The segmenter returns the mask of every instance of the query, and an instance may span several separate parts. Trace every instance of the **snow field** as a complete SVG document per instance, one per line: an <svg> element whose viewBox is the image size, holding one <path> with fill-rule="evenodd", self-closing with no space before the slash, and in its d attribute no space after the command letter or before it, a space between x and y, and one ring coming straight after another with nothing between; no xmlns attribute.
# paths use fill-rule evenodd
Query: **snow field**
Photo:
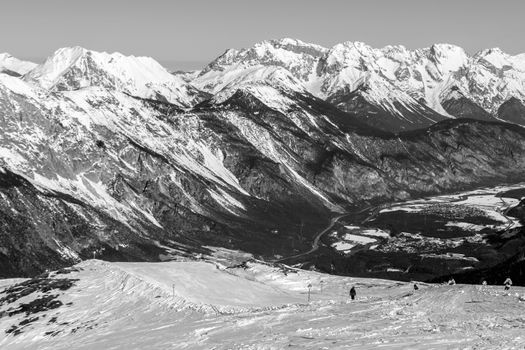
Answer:
<svg viewBox="0 0 525 350"><path fill-rule="evenodd" d="M63 307L49 311L29 325L17 337L0 333L0 347L7 349L34 349L37 344L39 349L185 349L267 349L298 348L317 349L428 348L502 348L519 347L525 344L522 327L525 304L519 299L525 292L521 287L513 287L510 293L504 293L502 286L436 285L419 284L420 289L414 292L412 284L381 280L342 277L249 261L242 267L229 267L204 262L112 263L90 260L75 266L83 270L56 277L79 278L78 282L68 290L59 293ZM4 329L19 321L22 316L0 317L0 327ZM357 288L357 301L351 302L346 295L351 285ZM305 302L310 283L311 303ZM232 307L229 311L221 310L226 304ZM173 281L177 281L173 298ZM53 337L45 332L58 332ZM56 317L55 322L49 322L51 317ZM196 305L209 305L198 309Z"/></svg>

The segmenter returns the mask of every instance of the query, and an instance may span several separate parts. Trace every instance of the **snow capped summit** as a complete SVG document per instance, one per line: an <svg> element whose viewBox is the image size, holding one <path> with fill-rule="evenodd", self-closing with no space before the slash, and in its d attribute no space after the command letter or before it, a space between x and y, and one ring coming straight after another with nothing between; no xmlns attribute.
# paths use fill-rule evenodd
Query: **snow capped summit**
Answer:
<svg viewBox="0 0 525 350"><path fill-rule="evenodd" d="M218 94L215 100L223 100L238 89L254 85L275 85L279 88L312 95L325 100L335 102L340 109L350 112L356 105L355 95L359 95L360 103L371 104L370 108L358 109L363 120L382 119L390 119L385 125L395 126L402 114L417 112L410 118L415 122L395 127L398 131L428 126L431 121L483 113L484 117L498 118L498 108L512 97L521 103L525 101L525 54L511 56L497 48L484 50L470 57L461 47L450 44L435 44L426 48L410 50L401 45L391 45L376 49L360 41L347 41L328 48L289 38L260 41L249 48L227 50L202 70L188 74L171 74L152 58L146 57L125 56L119 53L98 52L78 47L60 48L40 66L18 62L8 55L0 55L0 70L24 76L24 80L51 91L68 91L94 86L117 90L138 97L170 102L184 108L193 106L214 94ZM453 88L461 92L461 101L468 102L451 109L449 99L460 101L449 92Z"/></svg>
<svg viewBox="0 0 525 350"><path fill-rule="evenodd" d="M483 111L495 118L500 105L511 98L525 102L525 54L512 56L497 49L484 50L472 56L468 55L462 48L451 44L435 44L427 48L410 50L400 45L375 48L361 42L346 42L335 45L329 49L292 39L284 39L259 42L252 47L239 50L231 49L208 65L192 82L203 91L215 93L242 76L248 76L252 70L262 67L279 67L288 71L295 79L293 84L298 84L315 96L330 101L338 100L339 108L349 110L353 105L345 106L343 95L351 93L367 85L368 102L386 113L396 101L403 101L409 110L427 110L445 117L459 117L465 113L450 114L444 106L451 87L458 88L476 113ZM426 111L419 119L429 120ZM416 123L412 127L419 127L424 124ZM397 109L394 114L405 113Z"/></svg>
<svg viewBox="0 0 525 350"><path fill-rule="evenodd" d="M516 55L510 55L504 52L498 48L489 49L483 50L474 55L473 59L480 64L486 66L493 67L499 70L516 70L522 73L525 73L525 53Z"/></svg>
<svg viewBox="0 0 525 350"><path fill-rule="evenodd" d="M333 66L340 66L342 68L360 63L361 59L364 59L376 56L376 52L369 46L361 42L345 42L343 43L337 44L327 51L323 60L328 67Z"/></svg>
<svg viewBox="0 0 525 350"><path fill-rule="evenodd" d="M224 75L232 75L234 71L239 71L235 75L243 75L242 71L251 67L264 66L270 66L281 67L287 70L295 77L303 82L308 80L308 76L315 70L315 65L320 56L326 52L326 49L318 45L305 43L299 40L286 38L278 40L263 41L256 44L251 48L238 50L230 49L209 64L194 81L195 85L206 91L216 91L217 77L222 71Z"/></svg>
<svg viewBox="0 0 525 350"><path fill-rule="evenodd" d="M62 48L58 50L41 65L32 70L26 80L33 80L38 81L39 85L49 90L59 83L58 81L62 75L67 73L68 70L73 68L73 65L89 52L85 49L77 46L77 47Z"/></svg>
<svg viewBox="0 0 525 350"><path fill-rule="evenodd" d="M15 73L19 75L23 75L38 65L28 61L23 61L16 58L7 53L0 53L0 72L8 72Z"/></svg>
<svg viewBox="0 0 525 350"><path fill-rule="evenodd" d="M429 59L433 61L441 74L445 74L457 71L463 68L468 66L469 62L469 57L462 48L454 45L446 44L433 44L429 50Z"/></svg>
<svg viewBox="0 0 525 350"><path fill-rule="evenodd" d="M58 91L79 89L91 86L100 86L120 90L135 96L146 98L159 99L183 106L191 106L199 95L199 91L179 77L171 74L155 60L149 57L125 56L119 53L96 52L79 47L69 47L58 50L42 64L31 70L24 79L29 82L37 84L45 89Z"/></svg>

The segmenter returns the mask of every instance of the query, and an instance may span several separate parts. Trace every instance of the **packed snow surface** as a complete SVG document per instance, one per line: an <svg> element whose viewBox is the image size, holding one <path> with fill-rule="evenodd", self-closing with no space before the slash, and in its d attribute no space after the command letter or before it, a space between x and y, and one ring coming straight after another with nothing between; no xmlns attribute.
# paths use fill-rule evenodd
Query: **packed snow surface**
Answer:
<svg viewBox="0 0 525 350"><path fill-rule="evenodd" d="M31 293L14 302L0 305L0 328L4 330L22 322L20 334L0 332L0 348L5 349L280 349L374 349L379 347L393 349L418 348L522 348L525 344L523 333L524 288L513 287L510 293L504 292L502 286L438 285L419 284L420 289L414 292L412 283L334 276L253 262L231 267L205 262L113 263L92 260L82 262L67 274L51 274L51 278L72 280L74 284L67 290L53 290L44 295L55 294L63 306L27 315L23 313L7 315L4 311L43 296L38 292ZM357 287L357 301L350 301L347 294L351 286ZM4 286L20 281L8 280L0 283ZM311 299L308 303L308 285Z"/></svg>

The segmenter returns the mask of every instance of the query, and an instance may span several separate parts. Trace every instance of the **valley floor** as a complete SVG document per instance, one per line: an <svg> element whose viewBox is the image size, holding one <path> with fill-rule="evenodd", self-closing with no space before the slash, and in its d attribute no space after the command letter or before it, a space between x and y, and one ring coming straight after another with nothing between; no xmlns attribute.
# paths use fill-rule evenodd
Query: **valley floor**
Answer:
<svg viewBox="0 0 525 350"><path fill-rule="evenodd" d="M345 216L329 230L321 240L324 245L331 248L331 255L327 253L324 260L332 263L332 272L357 276L365 276L408 281L414 279L429 281L448 277L453 274L465 273L497 265L509 259L523 251L524 238L523 219L515 208L519 207L523 196L525 184L519 184L481 188L476 190L445 195L434 196L370 207L365 213L350 214ZM482 279L490 279L495 283L502 283L507 276L487 276ZM322 268L326 269L330 266L325 264Z"/></svg>
<svg viewBox="0 0 525 350"><path fill-rule="evenodd" d="M177 348L200 349L272 349L295 348L330 349L403 348L523 348L525 344L525 288L513 288L509 294L501 286L449 285L433 285L419 284L419 290L415 291L412 284L386 280L339 277L251 261L235 266L227 267L217 262L113 263L89 260L39 280L28 280L20 287L7 287L21 280L0 282L0 349L158 349ZM348 299L348 290L355 285L358 295L356 302ZM309 283L311 287L311 302L307 301Z"/></svg>

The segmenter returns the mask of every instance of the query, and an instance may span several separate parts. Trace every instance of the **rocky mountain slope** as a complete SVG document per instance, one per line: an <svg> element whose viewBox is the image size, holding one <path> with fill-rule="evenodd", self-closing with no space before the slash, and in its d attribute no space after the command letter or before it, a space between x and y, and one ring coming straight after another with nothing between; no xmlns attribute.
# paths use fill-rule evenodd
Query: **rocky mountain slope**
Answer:
<svg viewBox="0 0 525 350"><path fill-rule="evenodd" d="M370 127L357 109L344 110L311 93L310 72L328 52L320 47L283 41L280 50L295 53L278 61L258 51L244 54L247 59L267 57L269 64L243 70L223 67L220 62L233 62L242 53L229 51L194 80L181 79L168 73L152 59L100 53L79 48L61 49L22 77L0 73L0 166L0 206L1 210L0 255L3 276L32 275L45 269L71 263L94 256L110 260L159 260L208 251L206 246L220 246L244 250L266 258L278 258L309 247L311 238L337 213L368 204L522 178L525 165L525 131L519 126L497 122L447 119L426 129L395 134ZM428 107L420 106L426 115L439 115ZM326 97L328 89L319 87L318 96ZM309 64L293 68L299 58Z"/></svg>
<svg viewBox="0 0 525 350"><path fill-rule="evenodd" d="M359 116L372 126L395 131L415 129L433 124L437 121L452 117L467 117L479 119L497 119L513 122L520 121L523 116L508 116L497 111L503 104L512 99L513 103L522 106L525 98L525 55L509 55L498 49L484 50L469 56L461 47L440 43L424 49L409 50L402 46L388 46L378 50L359 42L346 42L327 48L293 39L281 39L261 42L250 48L238 50L228 50L202 70L192 83L202 90L214 93L253 70L268 67L284 69L292 75L301 86L314 95L335 104L344 111L359 110Z"/></svg>

